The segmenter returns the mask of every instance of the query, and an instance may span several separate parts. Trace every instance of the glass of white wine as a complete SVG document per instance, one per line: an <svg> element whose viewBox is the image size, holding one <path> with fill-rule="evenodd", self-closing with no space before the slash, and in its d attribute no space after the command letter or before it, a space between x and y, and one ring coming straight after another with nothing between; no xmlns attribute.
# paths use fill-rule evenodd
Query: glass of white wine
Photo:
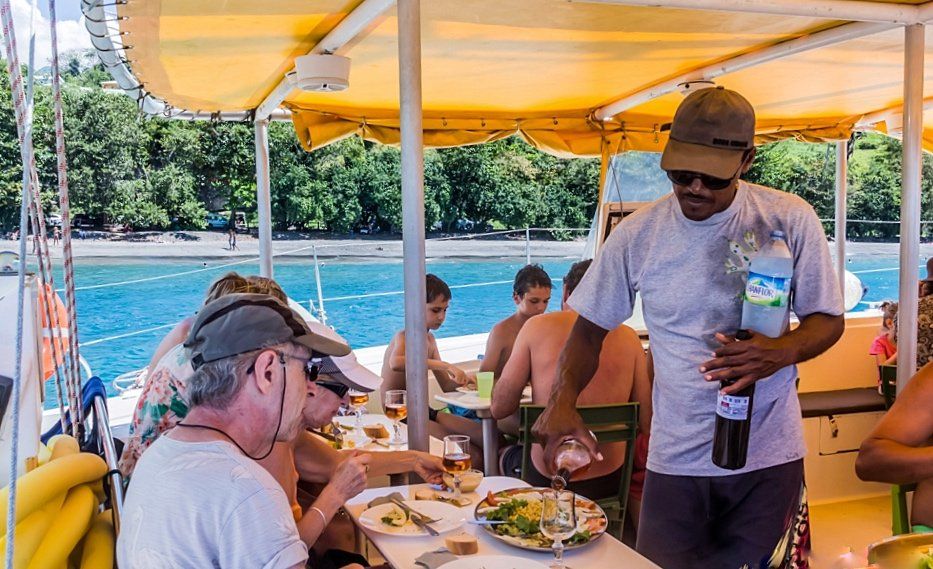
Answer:
<svg viewBox="0 0 933 569"><path fill-rule="evenodd" d="M369 397L367 393L350 389L348 393L349 402L355 416L355 424L358 428L362 426L361 418L369 399Z"/></svg>
<svg viewBox="0 0 933 569"><path fill-rule="evenodd" d="M394 432L392 437L389 441L390 445L400 446L408 442L401 436L400 429L400 421L407 417L407 399L405 390L390 390L385 393L384 406L386 416L393 421L393 428Z"/></svg>
<svg viewBox="0 0 933 569"><path fill-rule="evenodd" d="M444 437L443 442L444 446L443 455L443 465L446 471L452 475L454 483L454 497L459 502L461 495L461 480L460 475L471 469L470 440L469 436L463 435L449 435Z"/></svg>
<svg viewBox="0 0 933 569"><path fill-rule="evenodd" d="M569 569L564 565L562 556L564 547L563 540L568 539L576 533L577 524L575 510L575 493L567 490L543 490L542 495L542 509L539 527L543 535L553 541L552 548L554 555L554 562L551 566L552 569Z"/></svg>

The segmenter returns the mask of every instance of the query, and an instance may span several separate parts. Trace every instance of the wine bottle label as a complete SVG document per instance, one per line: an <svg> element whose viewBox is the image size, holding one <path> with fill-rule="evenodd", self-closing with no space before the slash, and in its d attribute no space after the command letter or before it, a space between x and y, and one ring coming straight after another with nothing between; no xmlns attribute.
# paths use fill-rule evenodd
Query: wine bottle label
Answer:
<svg viewBox="0 0 933 569"><path fill-rule="evenodd" d="M748 417L750 397L745 396L725 395L719 393L717 400L717 408L716 413L723 418L731 420L746 420Z"/></svg>
<svg viewBox="0 0 933 569"><path fill-rule="evenodd" d="M783 307L787 306L791 284L791 277L779 277L763 275L753 272L749 272L745 294L745 300L756 305L770 307Z"/></svg>

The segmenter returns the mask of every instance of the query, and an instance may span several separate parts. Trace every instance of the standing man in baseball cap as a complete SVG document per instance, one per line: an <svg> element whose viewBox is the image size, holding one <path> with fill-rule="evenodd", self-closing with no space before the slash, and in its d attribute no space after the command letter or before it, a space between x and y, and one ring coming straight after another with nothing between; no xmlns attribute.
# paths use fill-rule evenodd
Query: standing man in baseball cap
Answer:
<svg viewBox="0 0 933 569"><path fill-rule="evenodd" d="M140 459L126 497L117 552L120 567L255 567L278 568L304 567L310 543L320 532L321 521L315 515L305 516L297 523L282 487L258 462L271 454L277 441L292 441L303 428L302 409L309 394L317 390L311 358L348 355L349 346L313 332L298 314L274 297L260 294L229 294L206 305L199 313L185 344L195 371L188 383L189 413L176 427L156 441ZM346 499L365 488L368 454L347 459L357 462Z"/></svg>
<svg viewBox="0 0 933 569"><path fill-rule="evenodd" d="M626 218L609 237L600 255L567 303L580 315L564 348L548 408L535 425L535 433L546 446L546 459L551 465L557 445L571 436L584 443L598 461L595 442L575 409L576 398L593 376L604 336L631 316L636 291L641 293L654 362L653 423L636 549L665 569L757 567L777 554L779 560L790 549L777 546L788 534L801 500L805 448L795 384L797 363L822 353L838 340L844 328L843 303L822 226L812 208L797 196L742 181L754 158L755 113L749 102L738 93L718 87L693 92L678 107L660 164L673 184L673 192ZM784 232L793 257L792 307L801 324L777 339L755 334L748 340L736 342L749 261L777 229ZM757 382L746 466L739 470L723 470L711 462L716 403L721 379L735 382L723 392L731 394Z"/></svg>

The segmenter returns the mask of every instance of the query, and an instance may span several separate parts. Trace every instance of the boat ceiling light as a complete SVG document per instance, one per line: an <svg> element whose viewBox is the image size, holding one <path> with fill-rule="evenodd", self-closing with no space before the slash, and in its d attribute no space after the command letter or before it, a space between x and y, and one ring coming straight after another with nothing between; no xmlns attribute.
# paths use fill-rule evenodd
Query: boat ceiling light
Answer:
<svg viewBox="0 0 933 569"><path fill-rule="evenodd" d="M349 86L350 58L331 54L310 54L295 58L295 68L286 74L286 78L297 88L305 91L318 92L337 92L346 90Z"/></svg>

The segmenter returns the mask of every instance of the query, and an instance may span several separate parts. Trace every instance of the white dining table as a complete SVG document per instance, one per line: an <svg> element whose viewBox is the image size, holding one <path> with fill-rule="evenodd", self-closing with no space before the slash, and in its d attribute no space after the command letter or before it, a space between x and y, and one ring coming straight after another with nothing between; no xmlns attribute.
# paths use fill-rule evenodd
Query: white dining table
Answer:
<svg viewBox="0 0 933 569"><path fill-rule="evenodd" d="M463 532L476 536L479 546L478 555L510 555L536 561L548 566L553 559L552 553L531 551L509 545L488 534L486 530L477 525L466 523L461 527L439 536L411 536L389 535L378 532L360 523L359 518L369 502L378 497L397 492L412 499L416 490L427 487L425 484L368 489L346 503L345 507L356 524L391 566L396 569L416 569L415 559L424 553L444 547L446 536ZM659 569L656 565L610 535L605 534L584 547L565 551L564 558L567 565L574 569ZM508 477L486 477L475 492L463 494L474 502L460 509L467 520L474 520L474 507L488 491L496 492L504 489L529 486L524 481Z"/></svg>
<svg viewBox="0 0 933 569"><path fill-rule="evenodd" d="M446 404L460 407L474 411L481 421L483 442L484 473L488 476L495 476L499 475L498 462L498 438L499 434L496 419L491 416L491 398L479 398L475 391L454 391L436 395L435 400ZM529 405L532 401L530 385L525 387L520 403Z"/></svg>
<svg viewBox="0 0 933 569"><path fill-rule="evenodd" d="M369 413L361 415L360 428L356 423L356 417L352 415L335 415L331 420L342 426L353 427L347 431L350 437L361 441L365 440L364 444L354 447L369 452L382 452L408 450L407 437L407 426L404 422L400 424L400 432L406 443L399 445L388 445L388 439L380 439L376 441L365 436L361 427L375 425L382 424L391 435L393 431L393 421L383 414L373 413ZM429 436L429 453L438 456L443 456L443 442L435 437Z"/></svg>

